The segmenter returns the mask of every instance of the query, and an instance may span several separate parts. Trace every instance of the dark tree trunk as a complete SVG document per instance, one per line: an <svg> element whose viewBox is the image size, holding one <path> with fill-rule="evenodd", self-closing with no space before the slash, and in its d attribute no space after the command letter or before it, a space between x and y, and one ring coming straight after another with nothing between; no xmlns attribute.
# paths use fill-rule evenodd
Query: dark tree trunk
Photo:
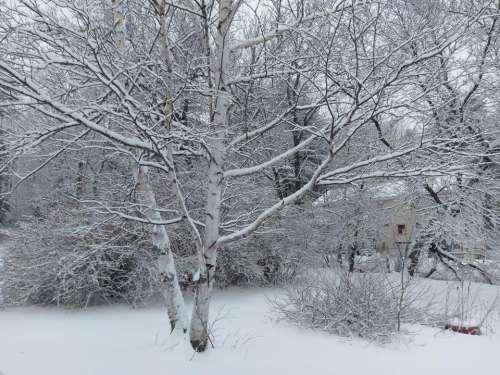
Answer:
<svg viewBox="0 0 500 375"><path fill-rule="evenodd" d="M355 261L355 257L358 249L357 248L357 244L355 243L350 246L350 250L348 256L348 270L350 273L354 272ZM357 238L357 231L355 235Z"/></svg>
<svg viewBox="0 0 500 375"><path fill-rule="evenodd" d="M410 276L414 276L414 275L416 272L420 256L420 250L413 250L409 255L408 272Z"/></svg>
<svg viewBox="0 0 500 375"><path fill-rule="evenodd" d="M82 161L78 162L78 166L76 182L76 195L78 199L82 198L84 189L83 183L84 169L84 163L85 162Z"/></svg>
<svg viewBox="0 0 500 375"><path fill-rule="evenodd" d="M8 185L8 177L0 172L0 224L6 224L9 220L10 207L9 202L7 196L3 195L3 194L7 193L10 189ZM3 131L4 130L0 129L0 150L2 149L3 143Z"/></svg>

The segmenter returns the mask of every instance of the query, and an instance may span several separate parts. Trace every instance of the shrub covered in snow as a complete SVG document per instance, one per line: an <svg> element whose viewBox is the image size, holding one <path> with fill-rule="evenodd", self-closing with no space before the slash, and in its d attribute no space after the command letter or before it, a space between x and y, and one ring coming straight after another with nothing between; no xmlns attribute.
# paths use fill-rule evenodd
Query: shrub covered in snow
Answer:
<svg viewBox="0 0 500 375"><path fill-rule="evenodd" d="M71 307L78 307L104 302L125 301L135 305L142 303L158 291L157 256L153 247L146 239L151 236L144 235L146 227L116 219L103 222L94 218L90 219L78 211L65 210L63 214L61 211L53 211L43 220L35 220L22 224L19 233L13 237L4 256L4 297L9 304L53 304Z"/></svg>
<svg viewBox="0 0 500 375"><path fill-rule="evenodd" d="M239 246L227 246L219 253L217 263L217 271L215 275L217 287L223 287L221 288L238 285L259 285L262 281L262 271L258 265L259 253L257 248L253 247L243 248Z"/></svg>
<svg viewBox="0 0 500 375"><path fill-rule="evenodd" d="M304 251L287 247L283 236L278 230L271 233L251 236L244 240L225 247L218 255L216 279L218 286L223 287L238 285L279 285L290 282L295 276L299 267L301 260Z"/></svg>
<svg viewBox="0 0 500 375"><path fill-rule="evenodd" d="M398 314L402 322L414 322L422 318L422 310L416 307L419 298L413 293L406 293L400 304L400 289L396 282L392 282L382 274L363 274L342 272L336 275L324 270L321 274L307 274L287 289L286 295L272 302L274 308L281 317L298 325L323 330L337 335L349 337L354 336L377 340L385 340L397 331Z"/></svg>

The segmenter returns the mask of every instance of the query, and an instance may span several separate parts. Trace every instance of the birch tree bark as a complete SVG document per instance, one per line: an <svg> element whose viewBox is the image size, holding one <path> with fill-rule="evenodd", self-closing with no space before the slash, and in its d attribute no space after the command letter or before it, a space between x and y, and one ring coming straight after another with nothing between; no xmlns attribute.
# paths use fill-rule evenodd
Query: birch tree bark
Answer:
<svg viewBox="0 0 500 375"><path fill-rule="evenodd" d="M215 43L215 57L213 63L214 86L213 110L210 114L210 127L213 135L209 141L209 148L208 191L206 209L205 235L196 289L190 328L190 339L192 347L198 352L202 352L206 350L209 338L208 325L210 296L213 286L216 264L217 253L219 249L218 243L221 208L221 201L223 185L224 138L225 130L228 124L228 111L230 100L225 81L229 67L229 51L225 47L225 42L231 23L233 15L233 0L219 0L217 33Z"/></svg>
<svg viewBox="0 0 500 375"><path fill-rule="evenodd" d="M160 277L161 290L166 302L171 332L179 322L183 332L187 332L189 321L184 299L179 282L169 236L167 230L164 225L153 225L152 241L159 251L158 265ZM165 105L164 109L165 125L169 132L171 128L171 120L173 112L172 79L172 60L168 46L167 37L165 7L165 0L161 0L159 12L160 18L160 32L162 55L165 68ZM135 188L141 203L147 207L145 214L148 220L152 222L161 222L162 218L157 203L154 190L150 181L149 170L146 166L139 165L135 174ZM116 36L116 47L121 52L125 47L125 30L123 8L123 0L112 0L113 20ZM171 170L171 174L175 173L174 168L171 147L167 153L168 160Z"/></svg>
<svg viewBox="0 0 500 375"><path fill-rule="evenodd" d="M160 276L161 289L167 305L167 312L169 317L171 329L173 332L178 322L185 333L189 324L186 307L179 282L172 251L170 239L166 229L164 225L153 225L152 239L154 245L158 248L160 253L158 261ZM149 181L150 175L147 167L141 167L137 169L136 182L136 191L140 194L140 199L147 208L145 212L148 219L152 222L161 222L162 218L156 201L155 194Z"/></svg>
<svg viewBox="0 0 500 375"><path fill-rule="evenodd" d="M4 131L2 128L1 120L2 113L0 112L0 225L8 223L9 212L9 208L8 197L4 195L7 190L7 182L8 178L1 169L1 167L3 160L1 159L6 159L7 155L1 154L1 152L4 146L3 143Z"/></svg>

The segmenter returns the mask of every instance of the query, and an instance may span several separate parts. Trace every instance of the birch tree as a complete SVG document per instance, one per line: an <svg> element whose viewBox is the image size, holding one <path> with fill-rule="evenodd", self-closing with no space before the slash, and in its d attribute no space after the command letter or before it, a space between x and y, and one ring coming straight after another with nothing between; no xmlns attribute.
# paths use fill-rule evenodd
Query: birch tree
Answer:
<svg viewBox="0 0 500 375"><path fill-rule="evenodd" d="M163 294L167 303L167 311L172 331L179 321L183 331L186 332L188 327L188 318L184 300L180 287L169 236L165 226L153 224L153 242L159 250L159 268ZM168 39L166 25L166 13L165 0L160 0L158 11L159 15L159 34L162 62L164 66L164 100L165 104L163 111L165 127L167 131L171 131L171 123L173 112L172 73L172 62L171 53L168 46ZM149 179L149 172L148 167L139 164L134 177L136 182L135 189L140 201L146 208L144 214L150 222L157 223L162 221L154 191ZM115 31L115 41L117 50L122 54L126 51L126 33L124 21L124 0L112 0L113 27ZM173 182L173 187L178 196L180 193L175 182L175 168L172 157L172 148L168 146L166 154L170 175L174 175ZM124 81L124 85L127 89L128 83ZM125 64L131 63L125 60Z"/></svg>
<svg viewBox="0 0 500 375"><path fill-rule="evenodd" d="M227 95L230 90L226 85L228 77L234 76L230 56L239 53L238 58L244 58L245 54L241 50L252 49L252 55L259 48L266 49L266 43L295 29L287 26L255 38L232 44L231 23L235 22L237 13L241 6L239 2L219 1L216 35L210 63L214 80L213 93L212 138L207 144L209 160L206 231L203 251L204 263L200 268L191 327L191 343L196 350L204 351L208 341L207 329L209 297L215 269L217 252L223 245L247 236L286 205L295 203L317 184L331 185L348 183L368 178L407 177L414 175L435 175L443 172L443 164L438 160L432 159L432 163L423 168L410 169L403 164L403 169L396 169L398 163L390 163L391 159L403 161L416 154L431 156L434 148L439 147L441 140L425 137L425 123L413 133L414 138L405 143L395 146L390 152L355 161L351 165L335 167L334 157L353 139L359 130L380 117L401 117L411 113L411 105L419 98L410 94L409 89L414 83L411 79L419 65L436 56L466 33L469 27L469 21L454 25L440 34L441 42L416 56L408 57L401 53L406 45L420 36L413 34L400 41L399 48L387 51L384 47L378 48L378 43L388 42L393 35L379 31L375 21L382 17L381 7L359 7L346 3L335 3L332 9L301 18L299 25L313 35L312 29L330 32L332 36L342 35L337 38L326 39L310 49L326 51L326 55L314 55L326 62L323 86L315 85L317 103L301 108L297 105L294 109L305 110L317 106L324 107L331 120L325 124L316 124L308 130L312 135L285 151L259 163L244 167L226 169L223 165L235 160L233 152L238 149L240 142L252 143L253 139L283 125L280 120L256 128L232 139L227 128L231 129L232 114ZM227 234L220 234L221 195L230 184L232 179L258 174L290 157L318 139L324 139L323 158L309 180L299 189L259 212L240 229ZM334 60L341 50L352 59L354 67L342 59ZM304 12L303 3L297 3L297 11ZM400 119L395 126L406 126ZM453 173L453 167L448 167L447 173ZM381 166L381 170L372 170L377 165ZM364 168L370 166L371 174ZM308 24L312 19L318 23ZM371 43L373 49L366 48ZM327 20L325 24L318 20Z"/></svg>
<svg viewBox="0 0 500 375"><path fill-rule="evenodd" d="M179 281L171 248L170 239L165 226L155 224L153 235L154 241L160 249L159 265L161 280L163 287L172 331L175 327L178 320L184 333L188 328L188 318L184 299L180 288ZM172 75L172 58L168 42L165 0L160 0L158 12L160 25L159 34L162 63L164 64L164 100L165 104L163 110L165 130L170 133L172 129L172 117L174 113L173 104ZM136 178L137 183L136 188L144 190L144 200L149 209L146 215L151 222L161 222L162 218L158 207L153 189L148 180L148 167L139 166ZM176 176L172 147L168 144L165 156L169 168L170 184L167 188L173 189L178 198L184 216L190 220L197 235L197 230L186 211Z"/></svg>

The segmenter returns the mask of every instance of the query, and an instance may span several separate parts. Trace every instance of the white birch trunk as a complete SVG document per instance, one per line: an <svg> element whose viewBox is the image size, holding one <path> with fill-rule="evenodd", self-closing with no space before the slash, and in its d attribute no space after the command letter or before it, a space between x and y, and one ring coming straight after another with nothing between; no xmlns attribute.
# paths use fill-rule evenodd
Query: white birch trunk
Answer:
<svg viewBox="0 0 500 375"><path fill-rule="evenodd" d="M212 101L214 105L214 112L212 117L211 128L213 136L209 143L210 155L208 177L208 191L206 207L206 223L202 257L199 267L199 276L196 289L191 320L190 335L191 346L200 353L206 350L209 339L208 325L210 298L213 285L217 259L221 203L223 184L224 140L225 130L227 126L230 98L224 83L224 78L228 71L229 60L228 56L229 50L225 48L225 38L231 23L233 4L233 0L219 0L219 17L216 40L216 52L213 66L215 97Z"/></svg>
<svg viewBox="0 0 500 375"><path fill-rule="evenodd" d="M160 254L158 262L160 277L161 291L166 301L171 330L173 331L179 322L183 332L187 331L189 323L188 316L183 296L181 291L177 274L169 237L165 226L159 225L153 225L153 230L152 239L154 246L158 248ZM162 218L158 208L154 191L149 181L149 173L148 168L139 166L135 175L136 189L141 203L147 207L145 214L150 221L157 222L161 222ZM116 28L116 46L119 51L123 50L125 46L125 33L123 9L123 0L112 0L112 7L114 27ZM172 102L171 97L171 60L167 59L170 56L166 39L165 16L164 8L165 1L163 0L163 11L160 15L161 35L164 42L162 45L164 50L165 62L168 71L166 78L167 88L165 96L167 105ZM171 107L165 107L167 129L171 116Z"/></svg>
<svg viewBox="0 0 500 375"><path fill-rule="evenodd" d="M3 256L2 252L2 248L0 248L0 309L2 309L4 305L4 297L3 293L4 285L4 278L5 276L4 265L2 257Z"/></svg>
<svg viewBox="0 0 500 375"><path fill-rule="evenodd" d="M153 225L153 229L152 238L154 246L158 248L160 254L158 264L160 275L161 289L167 304L167 311L169 318L172 332L178 322L185 333L187 331L188 323L188 316L183 296L181 291L177 274L169 237L166 228L161 225ZM148 167L140 167L137 172L136 179L136 190L139 194L142 203L147 206L145 214L149 221L160 222L162 218L157 205L155 194L149 181Z"/></svg>
<svg viewBox="0 0 500 375"><path fill-rule="evenodd" d="M212 148L213 155L210 164L208 178L209 190L208 188L206 229L201 260L199 267L199 278L196 285L192 315L191 319L190 336L191 345L196 351L201 352L205 351L209 339L208 325L210 297L213 286L216 265L216 261L218 246L216 242L219 236L220 210L222 187L222 152L213 152L217 149ZM220 151L223 147L222 142L218 141L214 141L212 146L218 145Z"/></svg>

